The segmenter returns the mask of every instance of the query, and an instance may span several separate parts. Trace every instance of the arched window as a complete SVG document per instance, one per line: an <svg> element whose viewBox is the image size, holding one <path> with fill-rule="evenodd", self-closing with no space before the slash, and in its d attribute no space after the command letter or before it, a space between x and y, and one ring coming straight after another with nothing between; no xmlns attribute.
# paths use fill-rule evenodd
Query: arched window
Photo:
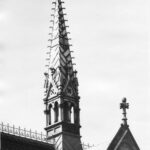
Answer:
<svg viewBox="0 0 150 150"><path fill-rule="evenodd" d="M55 102L54 109L54 122L58 122L59 113L58 102Z"/></svg>

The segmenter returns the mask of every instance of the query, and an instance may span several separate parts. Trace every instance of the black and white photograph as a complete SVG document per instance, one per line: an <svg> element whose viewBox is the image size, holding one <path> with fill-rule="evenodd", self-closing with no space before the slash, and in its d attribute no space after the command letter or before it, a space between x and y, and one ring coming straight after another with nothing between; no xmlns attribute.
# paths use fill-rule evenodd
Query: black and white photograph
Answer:
<svg viewBox="0 0 150 150"><path fill-rule="evenodd" d="M0 150L150 150L150 47L150 1L146 0L0 0Z"/></svg>

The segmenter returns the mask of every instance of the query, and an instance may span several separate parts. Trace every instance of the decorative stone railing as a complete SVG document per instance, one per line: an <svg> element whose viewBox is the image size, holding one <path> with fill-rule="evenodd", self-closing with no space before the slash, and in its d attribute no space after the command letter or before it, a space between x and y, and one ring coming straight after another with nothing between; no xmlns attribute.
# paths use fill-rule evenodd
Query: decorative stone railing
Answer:
<svg viewBox="0 0 150 150"><path fill-rule="evenodd" d="M45 135L41 132L42 133L37 133L37 131L33 132L30 128L30 130L22 129L20 127L16 128L13 124L13 126L10 126L8 123L7 125L2 122L1 124L0 122L0 132L11 134L13 135L22 137L35 140L51 144L55 144L54 143L47 141L47 139L46 135Z"/></svg>

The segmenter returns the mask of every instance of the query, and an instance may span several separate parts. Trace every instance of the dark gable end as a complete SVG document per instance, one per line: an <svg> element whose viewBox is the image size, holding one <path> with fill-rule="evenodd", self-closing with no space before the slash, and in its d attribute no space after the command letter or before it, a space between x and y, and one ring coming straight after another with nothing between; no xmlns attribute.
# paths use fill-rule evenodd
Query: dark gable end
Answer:
<svg viewBox="0 0 150 150"><path fill-rule="evenodd" d="M128 126L129 125L121 125L121 126L117 133L108 147L107 150L140 150L140 149L137 144Z"/></svg>

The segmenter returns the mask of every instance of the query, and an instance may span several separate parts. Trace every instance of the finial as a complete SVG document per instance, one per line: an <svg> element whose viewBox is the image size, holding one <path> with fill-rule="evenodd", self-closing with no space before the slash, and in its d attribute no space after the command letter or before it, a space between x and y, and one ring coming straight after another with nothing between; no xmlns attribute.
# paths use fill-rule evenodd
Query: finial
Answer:
<svg viewBox="0 0 150 150"><path fill-rule="evenodd" d="M120 109L123 109L123 120L122 118L123 122L123 125L127 125L127 114L126 109L129 109L129 103L127 103L127 99L125 98L123 98L122 101L122 103L120 103Z"/></svg>

